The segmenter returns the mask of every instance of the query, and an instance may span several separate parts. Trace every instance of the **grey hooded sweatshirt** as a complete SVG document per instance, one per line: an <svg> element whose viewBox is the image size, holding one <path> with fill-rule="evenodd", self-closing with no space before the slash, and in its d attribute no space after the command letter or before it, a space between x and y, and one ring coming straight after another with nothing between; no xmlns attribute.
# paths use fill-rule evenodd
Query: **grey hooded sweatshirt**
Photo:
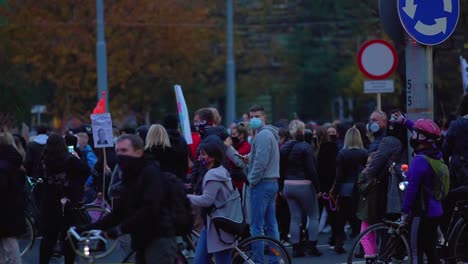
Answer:
<svg viewBox="0 0 468 264"><path fill-rule="evenodd" d="M279 169L280 158L279 149L279 141L278 130L275 126L265 125L258 129L252 143L251 151L249 161L248 179L251 187L255 187L261 180L273 180L278 179L280 174Z"/></svg>

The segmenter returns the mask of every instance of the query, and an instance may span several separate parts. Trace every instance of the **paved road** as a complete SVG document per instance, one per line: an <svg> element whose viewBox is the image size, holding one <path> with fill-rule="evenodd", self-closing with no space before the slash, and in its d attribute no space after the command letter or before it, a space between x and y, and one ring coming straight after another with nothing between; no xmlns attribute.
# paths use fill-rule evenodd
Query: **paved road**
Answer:
<svg viewBox="0 0 468 264"><path fill-rule="evenodd" d="M319 244L318 248L324 254L320 257L314 257L294 258L293 261L294 264L307 264L311 263L318 264L324 264L345 263L347 254L338 254L328 248L327 239L329 234L321 234L319 237ZM37 264L39 257L39 247L40 241L36 241L34 247L27 255L23 257L23 264ZM96 263L120 263L123 257L123 252L117 247L112 253L112 254L105 258L97 260ZM61 259L55 259L50 263L56 264L63 263L63 258ZM345 249L349 249L351 245L352 241L348 240L345 244ZM76 263L87 263L82 260L80 261L76 261ZM292 255L291 248L287 248Z"/></svg>

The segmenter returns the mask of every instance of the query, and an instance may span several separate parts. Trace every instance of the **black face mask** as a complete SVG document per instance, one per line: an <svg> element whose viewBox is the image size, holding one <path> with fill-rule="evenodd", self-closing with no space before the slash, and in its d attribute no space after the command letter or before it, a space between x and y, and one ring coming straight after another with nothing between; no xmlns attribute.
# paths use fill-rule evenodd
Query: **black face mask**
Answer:
<svg viewBox="0 0 468 264"><path fill-rule="evenodd" d="M317 137L313 137L312 139L315 146L318 146L318 138Z"/></svg>
<svg viewBox="0 0 468 264"><path fill-rule="evenodd" d="M241 140L237 137L233 137L231 138L233 143L236 144L238 144L240 141Z"/></svg>
<svg viewBox="0 0 468 264"><path fill-rule="evenodd" d="M337 135L329 135L330 141L335 142L337 139Z"/></svg>
<svg viewBox="0 0 468 264"><path fill-rule="evenodd" d="M143 158L139 157L135 157L124 155L117 155L117 163L122 171L126 173L134 171L138 169L142 166Z"/></svg>
<svg viewBox="0 0 468 264"><path fill-rule="evenodd" d="M412 148L415 149L419 146L420 142L418 140L411 138L410 139L409 143Z"/></svg>

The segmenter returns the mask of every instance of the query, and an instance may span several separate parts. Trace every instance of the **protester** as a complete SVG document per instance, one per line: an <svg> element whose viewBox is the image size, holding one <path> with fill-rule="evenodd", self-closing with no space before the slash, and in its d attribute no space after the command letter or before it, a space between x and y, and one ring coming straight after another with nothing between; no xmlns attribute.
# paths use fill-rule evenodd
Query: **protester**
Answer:
<svg viewBox="0 0 468 264"><path fill-rule="evenodd" d="M207 170L208 170L203 179L201 195L187 195L191 203L202 208L202 216L204 225L197 243L194 264L199 264L210 263L210 254L213 254L216 263L231 263L231 251L237 244L235 236L231 234L227 233L222 230L217 230L211 220L209 212L210 207L220 207L228 199L231 194L235 190L228 172L221 164L224 159L224 149L214 142L201 143L199 148L203 163Z"/></svg>
<svg viewBox="0 0 468 264"><path fill-rule="evenodd" d="M184 137L179 131L179 124L178 117L173 114L169 114L164 117L163 125L167 132L169 136L169 140L172 148L174 152L174 163L178 165L175 171L176 176L177 176L185 182L187 179L188 168L189 164L188 162L189 150L186 139Z"/></svg>
<svg viewBox="0 0 468 264"><path fill-rule="evenodd" d="M93 150L89 144L89 137L87 133L83 132L80 132L75 135L78 137L78 147L81 151L81 155L80 157L83 161L87 163L90 170L93 169L97 161L97 157ZM92 174L90 174L87 179L85 183L85 190L84 203L91 203L96 197L96 192L93 183L94 183L94 179Z"/></svg>
<svg viewBox="0 0 468 264"><path fill-rule="evenodd" d="M231 131L231 135L232 145L239 155L245 155L249 154L251 150L251 146L247 140L249 133L247 125L243 123L240 123L234 127ZM233 182L236 188L241 191L243 190L243 186L247 179L247 177L244 171L244 166L238 166L231 161L230 160L229 167L229 171Z"/></svg>
<svg viewBox="0 0 468 264"><path fill-rule="evenodd" d="M443 214L442 205L440 199L434 196L433 191L436 185L441 184L435 181L434 171L428 159L441 160L442 154L435 143L440 140L441 134L440 128L430 119L418 119L414 124L409 120L406 122L408 127L412 130L412 135L410 141L411 146L414 148L414 157L407 172L408 182L404 198L401 221L411 221L411 250L413 258L413 263L424 263L424 254L429 264L440 263L437 248L439 219ZM412 220L408 216L411 214Z"/></svg>
<svg viewBox="0 0 468 264"><path fill-rule="evenodd" d="M205 143L214 142L220 146L225 148L224 142L229 135L227 133L225 128L221 126L218 126L218 121L219 123L221 118L219 115L218 110L214 111L213 108L201 108L195 112L194 119L194 126L196 130L201 136L201 144ZM198 148L195 155L195 159L193 163L192 172L192 183L195 193L201 193L201 185L203 181L203 178L206 172L206 168L202 167L199 150ZM221 162L225 165L226 161Z"/></svg>
<svg viewBox="0 0 468 264"><path fill-rule="evenodd" d="M25 166L27 175L35 179L43 177L43 168L41 163L42 157L42 153L48 137L47 135L48 131L47 127L42 125L37 126L37 136L35 136L32 142L27 145L26 154Z"/></svg>
<svg viewBox="0 0 468 264"><path fill-rule="evenodd" d="M24 212L26 208L26 195L24 191L25 179L25 172L22 166L23 158L16 148L13 136L9 132L2 131L0 134L0 200L2 204L2 215L0 218L0 263L22 264L17 238L26 231Z"/></svg>
<svg viewBox="0 0 468 264"><path fill-rule="evenodd" d="M158 124L153 124L155 125L151 125L146 138L145 153L146 158L157 161L159 163L161 171L168 172L176 174L179 166L184 166L176 162L178 161L175 151L172 149L168 134L163 126ZM176 176L181 177L181 174Z"/></svg>
<svg viewBox="0 0 468 264"><path fill-rule="evenodd" d="M262 235L265 234L279 240L279 235L278 226L276 218L275 200L278 190L278 179L280 175L279 168L279 160L278 133L276 128L272 126L266 125L266 114L264 108L259 105L254 105L249 109L250 121L250 127L254 134L249 161L248 172L248 178L250 191L251 211L250 231L252 236ZM254 261L258 261L262 259L263 251L258 245L254 245L253 252Z"/></svg>
<svg viewBox="0 0 468 264"><path fill-rule="evenodd" d="M364 149L359 131L353 127L348 130L345 135L343 148L339 152L337 156L336 173L335 183L332 191L333 195L338 197L337 202L339 206L336 212L336 238L334 250L340 254L346 252L343 246L346 239L344 228L347 221L349 222L352 228L352 238L358 235L360 231L360 222L355 215L357 206L356 190L355 185L357 181L358 175L363 169L366 163L368 154L366 149Z"/></svg>
<svg viewBox="0 0 468 264"><path fill-rule="evenodd" d="M289 125L289 131L292 137L292 140L284 144L281 149L280 170L281 178L284 178L284 187L283 194L288 203L291 216L290 230L291 238L291 242L293 245L293 257L304 257L306 252L311 255L318 256L323 254L317 250L317 246L319 215L318 199L316 193L320 192L319 182L316 167L316 161L313 152L313 147L304 141L305 126L303 122L294 119ZM309 224L308 229L309 240L300 243L300 230L303 213L307 214Z"/></svg>
<svg viewBox="0 0 468 264"><path fill-rule="evenodd" d="M332 188L336 175L336 159L338 151L337 145L335 141L336 135L336 130L330 126L328 129L326 129L327 134L322 136L319 145L319 151L317 155L317 171L319 176L320 188L325 193ZM327 223L331 228L331 235L329 238L328 243L331 249L333 249L335 242L336 231L335 218L335 211L330 206L329 201L322 200L323 205L325 208L327 213L326 215ZM322 212L322 216L324 215Z"/></svg>
<svg viewBox="0 0 468 264"><path fill-rule="evenodd" d="M369 152L371 153L377 150L378 146L379 146L380 142L385 136L387 121L387 115L383 112L379 110L372 112L371 116L370 114L369 122L366 126L367 129L373 138L373 140L370 145L369 148Z"/></svg>
<svg viewBox="0 0 468 264"><path fill-rule="evenodd" d="M78 213L74 208L79 207L79 203L83 201L83 188L86 178L90 171L88 165L81 160L76 152L69 153L64 140L60 135L53 134L48 138L44 151L43 161L44 167L44 175L43 192L40 211L41 221L40 220L43 238L40 246L40 264L45 264L49 263L57 239L63 242L61 243L66 264L70 264L74 263L75 253L68 242L64 243L64 237L68 228L77 225L80 220ZM64 197L68 202L64 205L60 202Z"/></svg>
<svg viewBox="0 0 468 264"><path fill-rule="evenodd" d="M122 173L121 205L115 207L113 211L97 222L80 230L95 229L105 230L105 234L108 238L115 239L126 233L131 234L132 246L136 251L136 263L153 263L157 259L157 263L168 264L174 264L177 252L177 246L175 238L175 230L169 212L169 204L164 202L168 194L164 186L164 179L158 164L153 160L145 159L143 142L139 136L126 134L119 137L116 145L117 163Z"/></svg>

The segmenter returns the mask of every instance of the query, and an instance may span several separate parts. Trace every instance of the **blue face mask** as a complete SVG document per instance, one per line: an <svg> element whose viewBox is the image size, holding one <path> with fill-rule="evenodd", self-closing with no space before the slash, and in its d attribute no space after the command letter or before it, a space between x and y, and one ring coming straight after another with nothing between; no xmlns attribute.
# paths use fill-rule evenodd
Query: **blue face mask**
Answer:
<svg viewBox="0 0 468 264"><path fill-rule="evenodd" d="M252 118L250 121L250 128L254 130L255 130L261 127L263 124L262 120L259 118Z"/></svg>
<svg viewBox="0 0 468 264"><path fill-rule="evenodd" d="M379 125L377 123L373 122L368 124L367 123L366 127L369 132L373 133L377 133L380 129Z"/></svg>

